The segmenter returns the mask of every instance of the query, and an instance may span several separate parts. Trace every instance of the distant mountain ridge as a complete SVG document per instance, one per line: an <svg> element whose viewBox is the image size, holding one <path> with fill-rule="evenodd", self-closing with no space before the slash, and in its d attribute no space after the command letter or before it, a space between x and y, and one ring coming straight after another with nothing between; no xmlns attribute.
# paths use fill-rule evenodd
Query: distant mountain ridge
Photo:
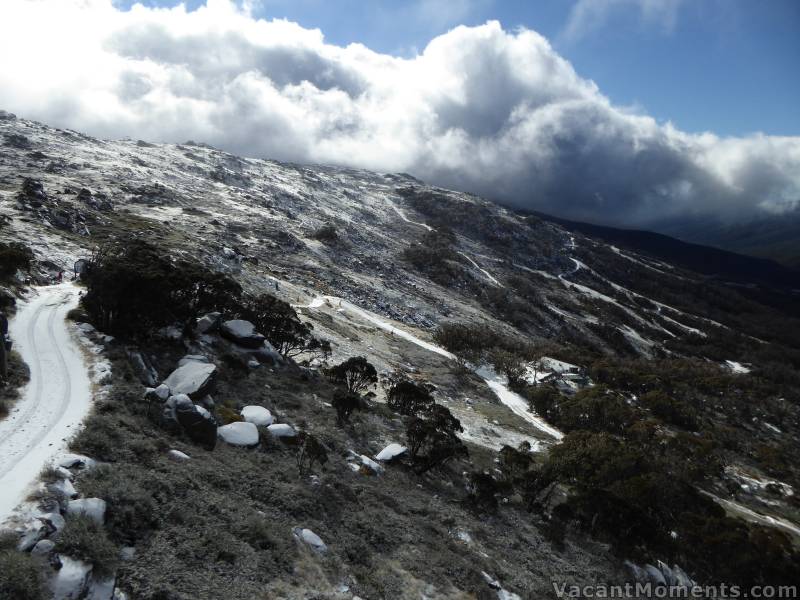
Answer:
<svg viewBox="0 0 800 600"><path fill-rule="evenodd" d="M697 220L689 221L683 220L661 224L656 229L663 233L689 242L700 243L739 253L770 259L796 269L800 268L800 209L777 215L771 215L754 219L746 223L726 224L711 220Z"/></svg>
<svg viewBox="0 0 800 600"><path fill-rule="evenodd" d="M536 216L559 225L571 231L575 231L641 252L701 274L743 285L754 284L785 289L800 289L800 271L770 259L747 255L706 245L688 242L663 234L645 230L625 229L568 220L537 212Z"/></svg>

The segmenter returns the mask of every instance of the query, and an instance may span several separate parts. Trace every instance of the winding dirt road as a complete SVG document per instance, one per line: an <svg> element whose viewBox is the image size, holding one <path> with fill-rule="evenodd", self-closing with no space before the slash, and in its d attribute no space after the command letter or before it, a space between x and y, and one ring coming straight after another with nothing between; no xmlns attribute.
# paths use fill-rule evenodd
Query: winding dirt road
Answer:
<svg viewBox="0 0 800 600"><path fill-rule="evenodd" d="M9 416L0 422L0 523L6 520L29 493L29 487L41 470L53 456L63 449L67 441L89 411L91 399L91 385L83 355L65 320L67 312L78 304L78 289L69 282L57 285L35 288L29 300L22 304L9 325L15 348L30 368L31 378Z"/></svg>

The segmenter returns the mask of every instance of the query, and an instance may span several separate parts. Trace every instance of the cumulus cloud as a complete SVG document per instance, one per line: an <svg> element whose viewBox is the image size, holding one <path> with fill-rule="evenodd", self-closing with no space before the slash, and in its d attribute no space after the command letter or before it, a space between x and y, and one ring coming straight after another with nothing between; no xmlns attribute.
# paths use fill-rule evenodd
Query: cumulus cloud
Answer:
<svg viewBox="0 0 800 600"><path fill-rule="evenodd" d="M0 51L7 59L0 63L0 106L28 117L106 137L126 136L173 143L195 138L243 155L346 165L382 171L406 171L432 183L478 193L512 204L581 219L627 225L645 225L661 219L697 214L742 218L764 211L778 212L796 207L800 201L800 138L757 136L734 138L689 134L611 104L594 83L579 76L542 36L531 30L504 31L497 21L477 27L458 27L432 40L424 50L409 59L377 53L357 43L343 48L326 42L322 32L282 20L259 20L229 0L210 0L197 11L135 7L128 12L116 9L110 0L4 0L0 8Z"/></svg>

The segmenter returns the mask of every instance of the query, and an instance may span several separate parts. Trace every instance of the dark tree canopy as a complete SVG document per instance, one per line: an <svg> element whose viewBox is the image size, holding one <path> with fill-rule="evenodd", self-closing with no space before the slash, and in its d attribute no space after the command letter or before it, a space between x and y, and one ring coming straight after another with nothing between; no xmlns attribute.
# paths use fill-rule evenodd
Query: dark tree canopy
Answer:
<svg viewBox="0 0 800 600"><path fill-rule="evenodd" d="M424 383L416 383L410 380L403 378L389 377L385 383L388 407L403 415L414 416L428 412L435 402L431 394L433 387Z"/></svg>
<svg viewBox="0 0 800 600"><path fill-rule="evenodd" d="M325 370L325 373L332 382L345 386L349 392L360 393L367 391L369 387L373 387L377 384L378 378L376 368L363 357L359 356L350 358L340 364Z"/></svg>

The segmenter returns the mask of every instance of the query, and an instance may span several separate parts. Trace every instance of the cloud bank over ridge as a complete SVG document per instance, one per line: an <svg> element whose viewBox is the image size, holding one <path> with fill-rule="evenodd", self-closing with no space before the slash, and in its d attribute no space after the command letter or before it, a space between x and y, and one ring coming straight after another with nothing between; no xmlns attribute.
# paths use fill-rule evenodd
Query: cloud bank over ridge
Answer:
<svg viewBox="0 0 800 600"><path fill-rule="evenodd" d="M295 161L338 164L381 171L408 172L434 184L470 191L518 206L589 221L640 226L666 219L696 215L714 215L733 221L766 211L776 213L800 207L800 138L758 135L736 138L684 133L669 125L611 104L594 83L579 76L542 36L531 30L506 31L493 20L479 27L458 27L432 40L418 55L408 59L377 53L359 44L342 47L326 43L323 34L284 20L261 21L229 0L211 0L197 11L135 7L129 11L116 10L111 0L4 0L0 8L0 51L7 59L0 62L0 107L27 117L105 137L132 137L158 141L202 140L238 154Z"/></svg>

